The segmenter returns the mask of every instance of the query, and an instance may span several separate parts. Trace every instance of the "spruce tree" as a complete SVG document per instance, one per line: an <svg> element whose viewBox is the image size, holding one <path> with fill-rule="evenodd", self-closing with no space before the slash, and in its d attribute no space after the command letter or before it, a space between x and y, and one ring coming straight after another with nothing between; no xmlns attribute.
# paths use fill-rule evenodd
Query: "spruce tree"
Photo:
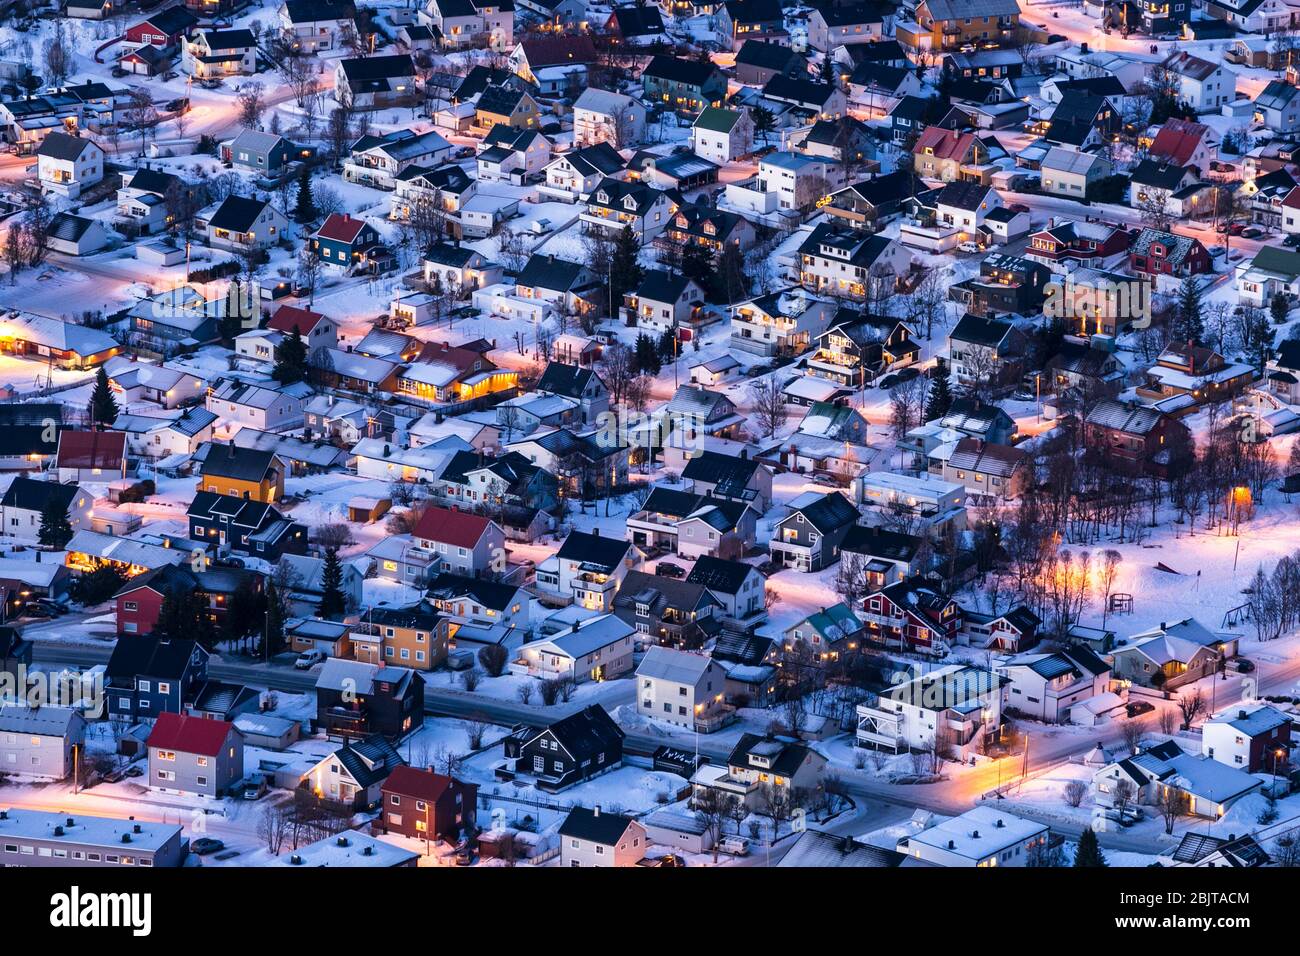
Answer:
<svg viewBox="0 0 1300 956"><path fill-rule="evenodd" d="M74 534L66 508L61 506L51 497L42 510L38 532L38 540L41 545L57 550L63 549Z"/></svg>
<svg viewBox="0 0 1300 956"><path fill-rule="evenodd" d="M1175 342L1185 343L1189 342L1198 343L1203 339L1204 333L1201 312L1202 305L1200 288L1194 276L1189 276L1184 279L1180 288L1172 337Z"/></svg>
<svg viewBox="0 0 1300 956"><path fill-rule="evenodd" d="M310 170L304 166L299 173L298 188L294 216L299 223L308 223L314 221L320 213L315 204L310 179Z"/></svg>
<svg viewBox="0 0 1300 956"><path fill-rule="evenodd" d="M263 640L265 644L262 650L267 657L279 652L283 645L284 631L284 619L277 589L273 583L268 583L265 598L267 604L264 622Z"/></svg>
<svg viewBox="0 0 1300 956"><path fill-rule="evenodd" d="M1076 850L1073 867L1088 867L1095 868L1108 866L1100 847L1095 832L1089 828L1082 831Z"/></svg>
<svg viewBox="0 0 1300 956"><path fill-rule="evenodd" d="M346 611L346 603L342 588L342 566L335 548L328 548L326 553L322 579L322 596L317 609L320 617L325 618L341 617Z"/></svg>
<svg viewBox="0 0 1300 956"><path fill-rule="evenodd" d="M288 336L277 345L275 352L276 363L272 374L276 381L283 385L290 384L304 380L307 374L307 349L296 326Z"/></svg>
<svg viewBox="0 0 1300 956"><path fill-rule="evenodd" d="M97 426L104 427L112 425L118 417L119 409L111 389L105 367L101 365L97 371L95 383L89 405L89 412L92 423Z"/></svg>
<svg viewBox="0 0 1300 956"><path fill-rule="evenodd" d="M647 334L643 332L638 335L635 344L634 361L636 372L645 373L652 375L657 375L662 367L661 361L654 340Z"/></svg>
<svg viewBox="0 0 1300 956"><path fill-rule="evenodd" d="M639 261L640 244L629 224L620 232L616 241L610 266L610 293L612 300L610 304L611 314L615 314L625 295L635 290L641 283L644 273Z"/></svg>
<svg viewBox="0 0 1300 956"><path fill-rule="evenodd" d="M931 376L931 386L925 410L925 417L928 422L943 416L950 410L953 400L948 364L940 359Z"/></svg>

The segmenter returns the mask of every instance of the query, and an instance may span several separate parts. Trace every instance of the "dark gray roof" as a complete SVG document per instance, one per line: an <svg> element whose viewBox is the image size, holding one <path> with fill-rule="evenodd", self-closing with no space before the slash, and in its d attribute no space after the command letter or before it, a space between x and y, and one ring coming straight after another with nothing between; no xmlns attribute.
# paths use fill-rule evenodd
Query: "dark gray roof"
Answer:
<svg viewBox="0 0 1300 956"><path fill-rule="evenodd" d="M246 232L250 230L267 205L266 201L242 196L232 195L227 197L209 220L209 225L215 229L224 229L237 232Z"/></svg>
<svg viewBox="0 0 1300 956"><path fill-rule="evenodd" d="M562 837L574 838L608 846L616 844L634 820L630 816L602 811L598 807L591 809L575 806L561 825L559 832Z"/></svg>
<svg viewBox="0 0 1300 956"><path fill-rule="evenodd" d="M1 507L37 511L41 511L51 504L65 514L79 490L78 484L63 484L53 481L36 480L22 475L15 477L0 502Z"/></svg>
<svg viewBox="0 0 1300 956"><path fill-rule="evenodd" d="M741 562L704 555L699 558L686 579L689 583L698 584L724 594L734 595L739 591L745 579L754 568Z"/></svg>

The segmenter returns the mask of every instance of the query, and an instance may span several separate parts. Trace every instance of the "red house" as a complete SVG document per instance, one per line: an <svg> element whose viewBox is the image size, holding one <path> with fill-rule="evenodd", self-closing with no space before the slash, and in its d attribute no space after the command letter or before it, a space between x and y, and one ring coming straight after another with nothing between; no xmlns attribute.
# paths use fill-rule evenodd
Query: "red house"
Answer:
<svg viewBox="0 0 1300 956"><path fill-rule="evenodd" d="M1129 266L1131 271L1140 275L1181 277L1212 272L1212 256L1199 240L1155 229L1143 229L1134 242L1129 253Z"/></svg>
<svg viewBox="0 0 1300 956"><path fill-rule="evenodd" d="M419 839L433 839L456 843L462 832L471 833L475 828L475 812L478 787L432 771L402 765L393 770L381 787L383 812L380 821L385 832L392 832Z"/></svg>
<svg viewBox="0 0 1300 956"><path fill-rule="evenodd" d="M309 350L322 346L332 347L337 344L337 324L330 318L319 312L289 305L281 305L270 318L267 328L289 336L296 328L301 338L307 343Z"/></svg>
<svg viewBox="0 0 1300 956"><path fill-rule="evenodd" d="M193 13L181 6L172 6L157 12L128 28L125 32L123 40L124 45L151 46L164 50L176 49L187 32L198 24L198 19Z"/></svg>
<svg viewBox="0 0 1300 956"><path fill-rule="evenodd" d="M866 641L909 650L929 651L940 641L952 645L963 626L963 610L955 601L909 579L905 579L868 595L863 602L863 612L860 616L867 625Z"/></svg>
<svg viewBox="0 0 1300 956"><path fill-rule="evenodd" d="M126 459L126 432L83 430L64 430L59 433L56 457L56 464L60 481L102 480L107 481L125 477Z"/></svg>
<svg viewBox="0 0 1300 956"><path fill-rule="evenodd" d="M208 608L208 620L218 624L238 589L244 584L260 594L265 584L262 575L255 571L227 568L196 572L187 565L167 565L132 579L120 589L114 597L116 625L118 635L149 635L156 628L164 600L168 594L198 593Z"/></svg>
<svg viewBox="0 0 1300 956"><path fill-rule="evenodd" d="M1062 221L1031 235L1025 257L1053 267L1060 263L1067 270L1077 266L1093 268L1102 267L1107 259L1122 254L1129 248L1133 236L1124 228L1098 223L1081 223L1070 221Z"/></svg>

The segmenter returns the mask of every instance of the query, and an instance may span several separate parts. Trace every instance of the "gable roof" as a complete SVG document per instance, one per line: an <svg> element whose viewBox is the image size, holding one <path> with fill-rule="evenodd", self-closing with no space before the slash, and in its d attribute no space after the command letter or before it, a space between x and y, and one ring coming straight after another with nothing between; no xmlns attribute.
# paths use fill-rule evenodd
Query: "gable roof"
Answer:
<svg viewBox="0 0 1300 956"><path fill-rule="evenodd" d="M752 566L741 562L716 557L709 555L703 555L696 562L686 579L688 583L699 584L713 591L733 595L739 592L745 580L751 572L758 573Z"/></svg>
<svg viewBox="0 0 1300 956"><path fill-rule="evenodd" d="M590 809L583 807L573 807L559 829L559 834L563 837L580 839L607 846L616 845L633 821L632 817L620 814L601 811L600 806Z"/></svg>
<svg viewBox="0 0 1300 956"><path fill-rule="evenodd" d="M38 480L22 475L14 476L0 503L0 507L37 511L42 511L51 506L60 513L66 513L79 490L77 483L63 484L54 481Z"/></svg>
<svg viewBox="0 0 1300 956"><path fill-rule="evenodd" d="M36 155L64 161L74 161L79 158L84 151L95 145L90 140L57 131L53 131L48 134L36 152Z"/></svg>
<svg viewBox="0 0 1300 956"><path fill-rule="evenodd" d="M107 431L96 431L64 430L59 433L56 465L60 468L120 470L125 456L126 436L125 432Z"/></svg>
<svg viewBox="0 0 1300 956"><path fill-rule="evenodd" d="M235 195L230 195L225 199L217 210L208 220L209 226L214 229L224 229L240 233L250 231L269 204L267 201Z"/></svg>
<svg viewBox="0 0 1300 956"><path fill-rule="evenodd" d="M415 538L442 542L459 547L470 549L475 547L493 523L491 519L484 516L438 507L430 507L421 516L412 533Z"/></svg>
<svg viewBox="0 0 1300 956"><path fill-rule="evenodd" d="M200 471L201 476L214 476L254 482L261 482L271 468L275 457L274 452L211 442L206 444L206 452Z"/></svg>
<svg viewBox="0 0 1300 956"><path fill-rule="evenodd" d="M627 555L631 545L627 540L613 538L595 533L574 530L568 535L556 555L561 561L577 561L583 564L597 566L611 573Z"/></svg>
<svg viewBox="0 0 1300 956"><path fill-rule="evenodd" d="M106 667L106 674L111 677L133 678L139 676L179 679L187 669L192 655L199 650L205 658L207 654L195 641L186 639L166 640L143 636L123 636L117 640Z"/></svg>
<svg viewBox="0 0 1300 956"><path fill-rule="evenodd" d="M148 747L213 757L219 755L227 738L234 729L233 724L222 720L164 712L159 714L147 741Z"/></svg>

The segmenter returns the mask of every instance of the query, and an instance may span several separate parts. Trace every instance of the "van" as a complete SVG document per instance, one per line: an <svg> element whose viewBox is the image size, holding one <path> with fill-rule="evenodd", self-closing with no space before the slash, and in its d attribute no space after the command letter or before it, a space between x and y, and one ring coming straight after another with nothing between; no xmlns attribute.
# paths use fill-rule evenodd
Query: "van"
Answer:
<svg viewBox="0 0 1300 956"><path fill-rule="evenodd" d="M729 836L722 839L719 844L719 849L725 853L736 856L746 856L749 851L749 841L743 837L735 836Z"/></svg>

